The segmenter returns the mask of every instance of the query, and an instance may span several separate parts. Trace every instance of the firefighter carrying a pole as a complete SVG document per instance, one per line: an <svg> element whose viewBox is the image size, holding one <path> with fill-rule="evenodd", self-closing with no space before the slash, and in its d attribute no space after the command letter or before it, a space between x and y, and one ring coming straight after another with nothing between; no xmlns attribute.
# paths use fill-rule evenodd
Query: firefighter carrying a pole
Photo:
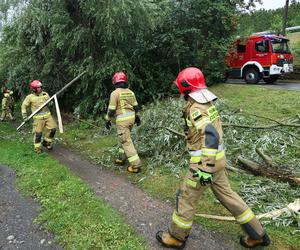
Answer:
<svg viewBox="0 0 300 250"><path fill-rule="evenodd" d="M17 129L17 131L23 127L26 122L33 118L34 150L38 153L42 153L41 144L49 150L51 150L53 146L53 140L56 130L57 126L55 122L47 105L54 100L58 122L60 132L63 133L62 119L61 118L57 97L60 94L87 72L85 71L68 83L51 97L47 93L42 90L42 83L38 80L32 81L29 85L31 92L25 99L22 104L21 110L23 119L24 120L21 125ZM31 113L27 118L27 109L31 107ZM44 132L43 142L42 140L43 132Z"/></svg>
<svg viewBox="0 0 300 250"><path fill-rule="evenodd" d="M44 106L38 113L33 116L33 125L34 145L34 149L37 154L42 152L41 144L49 150L52 150L53 139L56 132L57 125L52 116L48 106ZM31 92L25 99L22 104L21 110L23 119L26 120L27 118L27 109L30 108L32 113L36 111L39 107L47 101L50 97L47 92L42 91L42 84L39 80L35 80L30 83L29 87ZM43 132L44 132L43 142L42 140Z"/></svg>

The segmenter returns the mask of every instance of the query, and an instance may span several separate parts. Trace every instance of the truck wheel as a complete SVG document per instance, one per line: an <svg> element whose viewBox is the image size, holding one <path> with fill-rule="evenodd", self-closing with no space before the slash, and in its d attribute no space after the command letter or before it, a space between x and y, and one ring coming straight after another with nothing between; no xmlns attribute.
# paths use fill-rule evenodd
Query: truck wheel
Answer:
<svg viewBox="0 0 300 250"><path fill-rule="evenodd" d="M279 76L271 76L267 78L263 78L264 82L270 84L271 84L277 81L277 80Z"/></svg>
<svg viewBox="0 0 300 250"><path fill-rule="evenodd" d="M246 83L251 84L257 84L260 80L261 79L260 74L255 68L251 68L247 69L243 77Z"/></svg>

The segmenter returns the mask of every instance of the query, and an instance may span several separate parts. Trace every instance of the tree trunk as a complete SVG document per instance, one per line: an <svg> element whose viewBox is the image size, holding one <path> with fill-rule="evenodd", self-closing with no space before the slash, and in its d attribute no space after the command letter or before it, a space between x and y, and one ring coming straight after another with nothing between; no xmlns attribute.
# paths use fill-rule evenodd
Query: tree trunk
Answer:
<svg viewBox="0 0 300 250"><path fill-rule="evenodd" d="M288 17L288 10L289 4L289 0L286 0L285 8L284 9L283 24L282 34L285 35L286 33L286 29Z"/></svg>

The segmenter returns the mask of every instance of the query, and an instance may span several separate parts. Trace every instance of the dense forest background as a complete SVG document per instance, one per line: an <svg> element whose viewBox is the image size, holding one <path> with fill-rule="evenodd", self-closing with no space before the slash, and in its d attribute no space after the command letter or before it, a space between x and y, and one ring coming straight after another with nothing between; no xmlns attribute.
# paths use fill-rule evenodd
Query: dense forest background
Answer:
<svg viewBox="0 0 300 250"><path fill-rule="evenodd" d="M265 30L268 25L259 19L260 15L269 14L263 19L270 23L273 16L272 12L262 11L252 14L243 13L239 20L240 13L260 0L214 0L188 0L184 1L174 0L126 0L120 1L108 0L104 1L90 0L4 0L0 3L1 23L0 62L0 85L11 85L20 97L28 93L28 83L35 79L42 80L46 91L52 94L77 75L86 69L87 73L71 88L64 95L62 106L65 110L75 110L81 114L97 115L106 109L107 99L112 90L111 77L114 72L122 70L127 74L131 88L138 93L138 100L143 103L170 94L172 90L172 82L180 70L187 66L198 66L204 71L209 85L218 82L223 78L225 69L224 58L229 45L238 33ZM290 20L288 25L295 25L299 16L299 4L293 3L290 9ZM276 24L280 27L281 10L279 8Z"/></svg>
<svg viewBox="0 0 300 250"><path fill-rule="evenodd" d="M280 8L275 10L267 10L263 9L252 12L245 12L240 14L238 19L238 23L237 34L242 36L246 36L252 33L257 32L268 31L272 31L280 33L282 32L283 23L282 22L283 18L284 8ZM300 26L300 3L295 1L291 1L289 8L288 16L287 27Z"/></svg>

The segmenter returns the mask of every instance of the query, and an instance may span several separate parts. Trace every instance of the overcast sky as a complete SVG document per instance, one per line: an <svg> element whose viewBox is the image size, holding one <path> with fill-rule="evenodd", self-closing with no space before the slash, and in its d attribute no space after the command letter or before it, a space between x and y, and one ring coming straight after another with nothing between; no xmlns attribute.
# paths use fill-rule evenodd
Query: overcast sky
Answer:
<svg viewBox="0 0 300 250"><path fill-rule="evenodd" d="M286 1L287 0L262 0L263 4L261 5L257 4L257 9L261 9L263 8L268 10L271 9L276 9L284 6ZM298 2L300 0L296 1Z"/></svg>

